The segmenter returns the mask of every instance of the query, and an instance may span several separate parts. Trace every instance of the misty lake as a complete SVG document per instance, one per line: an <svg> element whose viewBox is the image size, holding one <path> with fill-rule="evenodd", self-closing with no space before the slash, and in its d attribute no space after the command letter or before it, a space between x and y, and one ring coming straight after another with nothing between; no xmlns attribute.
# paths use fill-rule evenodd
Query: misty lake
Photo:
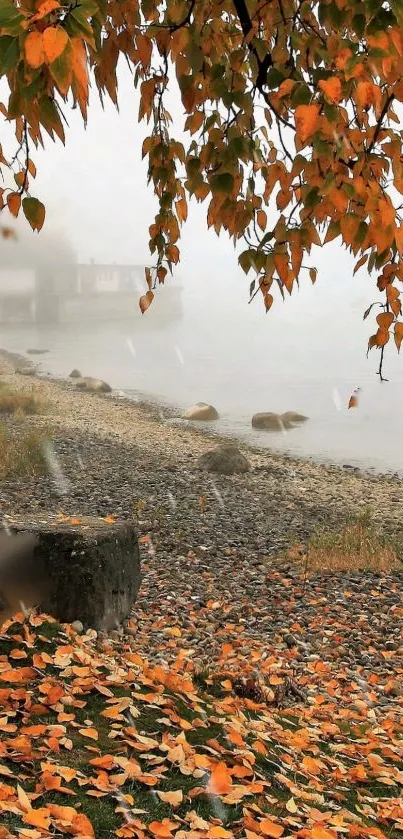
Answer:
<svg viewBox="0 0 403 839"><path fill-rule="evenodd" d="M171 323L157 324L152 307L143 318L131 317L119 322L45 328L14 326L2 327L1 347L23 354L28 347L47 347L50 353L37 358L43 371L66 377L75 366L85 375L101 377L127 396L141 395L178 408L178 418L183 409L200 400L215 404L221 419L213 425L218 432L233 434L253 444L323 461L403 473L403 448L399 439L403 416L403 363L391 342L386 361L386 373L391 381L381 383L375 374L379 356L366 357L366 347L372 324L361 320L366 298L357 295L361 287L355 285L355 300L342 300L341 294L318 293L307 285L299 300L292 299L265 316L258 300L254 306L246 305L244 292L235 296L229 308L224 294L208 298L201 287L183 288L183 318ZM284 434L256 431L251 428L251 414L261 411L284 412L289 409L308 415L309 422ZM357 385L362 389L358 408L348 411L349 398Z"/></svg>

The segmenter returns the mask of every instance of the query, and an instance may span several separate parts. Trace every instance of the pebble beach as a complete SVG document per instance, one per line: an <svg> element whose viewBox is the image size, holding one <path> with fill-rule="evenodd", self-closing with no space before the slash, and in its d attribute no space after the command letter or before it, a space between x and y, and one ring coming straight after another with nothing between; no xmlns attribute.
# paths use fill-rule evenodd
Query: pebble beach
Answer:
<svg viewBox="0 0 403 839"><path fill-rule="evenodd" d="M53 458L47 475L3 481L0 485L1 518L18 514L62 513L67 516L94 515L136 519L141 546L143 578L139 598L125 627L115 627L115 641L128 643L139 654L163 663L173 663L179 652L189 660L189 668L251 666L274 654L298 674L324 660L329 673L343 666L348 674L367 682L372 672L378 675L372 694L380 704L394 703L392 681L403 668L402 617L403 569L386 573L327 573L306 577L297 549L290 560L289 549L304 545L318 528L340 529L348 517L369 508L373 519L386 533L401 534L403 499L399 478L361 473L356 470L316 464L240 445L250 464L250 472L233 476L213 475L197 470L197 458L220 442L212 428L180 424L170 412L144 403L129 402L115 395L81 393L72 382L15 373L17 358L3 353L0 368L1 381L16 390L37 390L49 407L45 413L25 418L24 422L49 430Z"/></svg>

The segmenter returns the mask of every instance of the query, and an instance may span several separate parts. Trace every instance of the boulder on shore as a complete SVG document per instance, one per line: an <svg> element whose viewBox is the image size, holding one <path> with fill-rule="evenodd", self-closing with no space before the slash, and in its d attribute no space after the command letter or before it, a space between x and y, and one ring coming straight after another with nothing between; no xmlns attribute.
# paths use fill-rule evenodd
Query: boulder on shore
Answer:
<svg viewBox="0 0 403 839"><path fill-rule="evenodd" d="M215 473L230 475L237 473L244 473L250 469L250 465L247 459L235 445L228 444L224 444L213 450L207 451L198 458L197 467L202 470Z"/></svg>
<svg viewBox="0 0 403 839"><path fill-rule="evenodd" d="M69 377L70 378L82 378L82 373L76 368L75 368L70 372Z"/></svg>
<svg viewBox="0 0 403 839"><path fill-rule="evenodd" d="M16 367L15 372L20 375L29 376L33 377L36 376L36 370L34 366L27 366L25 367L17 368Z"/></svg>
<svg viewBox="0 0 403 839"><path fill-rule="evenodd" d="M109 524L103 519L92 517L61 520L54 516L41 514L39 519L14 519L9 525L12 535L3 538L13 540L13 534L17 534L20 542L24 533L26 544L16 544L14 550L20 553L15 562L8 562L8 570L3 568L0 583L0 592L7 607L20 611L19 602L24 599L25 606L39 605L41 609L63 622L81 621L83 625L106 630L127 618L136 599L140 585L140 558L136 528L133 522L114 522ZM3 615L0 610L0 624Z"/></svg>
<svg viewBox="0 0 403 839"><path fill-rule="evenodd" d="M252 427L271 431L283 431L286 429L291 429L300 423L306 421L309 417L290 411L280 414L269 412L264 412L253 415L252 420Z"/></svg>
<svg viewBox="0 0 403 839"><path fill-rule="evenodd" d="M183 419L191 420L206 421L210 421L219 419L219 415L217 411L214 406L208 404L203 402L198 402L198 403L186 411L187 412L183 415Z"/></svg>
<svg viewBox="0 0 403 839"><path fill-rule="evenodd" d="M91 377L83 377L77 381L76 388L83 391L101 393L108 393L112 391L111 386L106 382L102 380Z"/></svg>

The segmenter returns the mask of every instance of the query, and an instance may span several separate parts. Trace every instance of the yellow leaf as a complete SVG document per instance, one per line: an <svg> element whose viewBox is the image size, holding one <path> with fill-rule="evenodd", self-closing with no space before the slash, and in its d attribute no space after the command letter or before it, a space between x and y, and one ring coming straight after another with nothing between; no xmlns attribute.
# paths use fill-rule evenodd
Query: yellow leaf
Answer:
<svg viewBox="0 0 403 839"><path fill-rule="evenodd" d="M24 811L27 812L31 810L32 806L30 801L27 795L20 785L18 783L17 785L17 789L18 799L21 806Z"/></svg>
<svg viewBox="0 0 403 839"><path fill-rule="evenodd" d="M68 33L60 26L50 27L46 28L42 35L43 48L46 61L49 65L58 58L64 51L69 41Z"/></svg>
<svg viewBox="0 0 403 839"><path fill-rule="evenodd" d="M319 118L319 104L312 104L310 105L298 105L295 111L295 121L297 134L304 144L314 133L317 130Z"/></svg>

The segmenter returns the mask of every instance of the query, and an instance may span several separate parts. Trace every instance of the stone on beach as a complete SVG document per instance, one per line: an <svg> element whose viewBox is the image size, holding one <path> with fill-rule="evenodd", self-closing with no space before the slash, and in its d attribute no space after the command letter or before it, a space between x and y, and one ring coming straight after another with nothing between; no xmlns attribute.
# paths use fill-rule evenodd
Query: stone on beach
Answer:
<svg viewBox="0 0 403 839"><path fill-rule="evenodd" d="M82 378L82 375L80 371L76 368L75 368L70 372L69 377L70 378Z"/></svg>
<svg viewBox="0 0 403 839"><path fill-rule="evenodd" d="M102 380L92 377L82 377L78 382L77 380L76 389L83 390L88 392L107 393L111 392L112 390L111 386L106 382Z"/></svg>
<svg viewBox="0 0 403 839"><path fill-rule="evenodd" d="M183 417L185 419L190 420L207 421L211 421L219 419L219 415L215 407L203 402L199 402L187 410Z"/></svg>
<svg viewBox="0 0 403 839"><path fill-rule="evenodd" d="M31 366L28 366L24 367L16 368L15 372L20 375L28 376L32 376L32 377L36 376L36 371L35 367Z"/></svg>
<svg viewBox="0 0 403 839"><path fill-rule="evenodd" d="M199 457L197 463L198 468L205 471L228 475L249 471L250 465L247 459L236 446L228 444L229 445L222 445L215 449L206 452Z"/></svg>
<svg viewBox="0 0 403 839"><path fill-rule="evenodd" d="M140 585L140 563L137 533L134 524L128 521L108 523L103 519L90 516L77 519L65 519L52 515L41 514L34 518L28 516L9 519L8 524L11 533L29 535L35 539L32 547L17 563L12 583L14 594L18 604L18 582L30 579L35 585L35 594L39 599L41 608L62 622L71 622L79 620L86 626L107 629L119 623L128 616L137 597ZM37 605L32 602L25 605Z"/></svg>

